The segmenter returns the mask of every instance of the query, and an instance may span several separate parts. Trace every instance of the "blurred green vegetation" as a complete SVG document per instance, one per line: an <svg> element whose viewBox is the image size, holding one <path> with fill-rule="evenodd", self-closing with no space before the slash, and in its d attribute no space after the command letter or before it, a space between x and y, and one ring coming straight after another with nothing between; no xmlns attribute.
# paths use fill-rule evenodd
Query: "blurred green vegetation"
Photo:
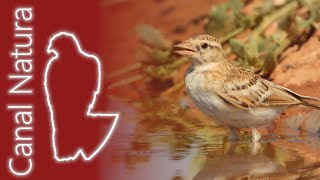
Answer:
<svg viewBox="0 0 320 180"><path fill-rule="evenodd" d="M219 5L214 5L207 16L207 22L204 27L204 33L217 37L223 45L227 55L236 55L232 62L256 73L263 77L268 77L280 60L281 54L289 47L296 44L301 45L306 41L319 26L320 14L320 0L276 0L254 1L230 0ZM111 79L137 70L139 73L129 78L114 83L110 85L110 89L141 81L147 84L152 85L161 83L165 84L161 90L160 94L170 94L174 92L178 92L183 86L182 80L176 80L177 74L182 66L189 62L186 58L175 55L172 51L172 46L176 41L163 36L160 30L146 24L137 25L136 31L142 45L142 50L137 53L137 57L141 60L137 63L115 72L109 78Z"/></svg>

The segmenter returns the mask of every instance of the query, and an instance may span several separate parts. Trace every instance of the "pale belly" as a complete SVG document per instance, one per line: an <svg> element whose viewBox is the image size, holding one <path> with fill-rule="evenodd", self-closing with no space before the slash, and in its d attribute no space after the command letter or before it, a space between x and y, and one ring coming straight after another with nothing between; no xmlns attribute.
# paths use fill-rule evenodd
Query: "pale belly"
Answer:
<svg viewBox="0 0 320 180"><path fill-rule="evenodd" d="M239 128L243 128L258 127L269 125L273 121L274 121L283 110L288 108L284 106L280 107L268 107L270 108L263 107L247 109L241 109L231 106L217 96L213 94L206 95L205 93L193 92L188 92L196 106L205 114L212 119L217 123L222 125L235 127Z"/></svg>

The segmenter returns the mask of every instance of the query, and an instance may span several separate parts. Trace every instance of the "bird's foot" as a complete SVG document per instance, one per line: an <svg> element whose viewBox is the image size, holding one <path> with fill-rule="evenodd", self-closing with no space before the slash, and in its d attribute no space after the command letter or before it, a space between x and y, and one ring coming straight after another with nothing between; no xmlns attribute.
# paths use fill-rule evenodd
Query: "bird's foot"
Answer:
<svg viewBox="0 0 320 180"><path fill-rule="evenodd" d="M261 136L259 132L256 128L252 128L252 140L255 142L259 142L261 140Z"/></svg>

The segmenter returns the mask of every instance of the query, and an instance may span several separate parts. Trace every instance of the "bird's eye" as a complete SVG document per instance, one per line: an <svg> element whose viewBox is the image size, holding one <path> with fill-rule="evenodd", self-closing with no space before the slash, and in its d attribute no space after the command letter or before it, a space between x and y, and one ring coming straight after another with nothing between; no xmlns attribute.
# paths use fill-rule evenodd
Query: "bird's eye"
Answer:
<svg viewBox="0 0 320 180"><path fill-rule="evenodd" d="M204 43L200 46L204 49L206 49L209 45L206 43Z"/></svg>

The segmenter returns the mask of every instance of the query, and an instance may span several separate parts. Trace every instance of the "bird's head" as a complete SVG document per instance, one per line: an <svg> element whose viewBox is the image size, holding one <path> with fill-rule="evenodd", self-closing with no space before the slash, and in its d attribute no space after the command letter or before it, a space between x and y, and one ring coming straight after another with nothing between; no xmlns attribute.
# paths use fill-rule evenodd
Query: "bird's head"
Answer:
<svg viewBox="0 0 320 180"><path fill-rule="evenodd" d="M178 44L174 46L174 52L181 55L190 57L190 60L191 58L193 64L198 65L214 62L220 61L224 60L224 52L221 45L216 38L213 37L209 35L197 35L199 36L192 37L183 42Z"/></svg>

